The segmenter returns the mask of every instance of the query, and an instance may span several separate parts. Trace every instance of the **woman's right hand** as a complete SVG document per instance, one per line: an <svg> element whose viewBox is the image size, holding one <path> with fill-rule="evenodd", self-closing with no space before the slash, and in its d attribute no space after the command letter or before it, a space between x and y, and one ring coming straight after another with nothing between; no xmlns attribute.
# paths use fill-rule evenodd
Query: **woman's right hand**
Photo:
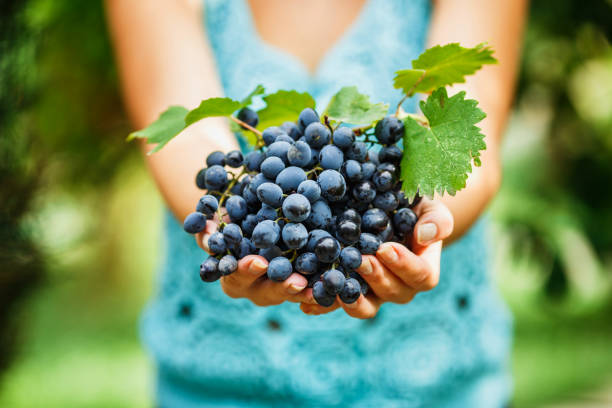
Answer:
<svg viewBox="0 0 612 408"><path fill-rule="evenodd" d="M282 282L276 282L268 279L266 275L268 263L266 259L257 255L250 255L239 260L237 270L232 274L221 277L220 281L223 291L232 298L246 298L252 301L256 306L266 306L277 305L287 301L298 303L316 304L312 294L312 290L307 288L307 279L295 272L289 278ZM208 237L217 230L218 225L216 221L209 220L205 230L195 235L198 245L209 254L211 253L208 247Z"/></svg>

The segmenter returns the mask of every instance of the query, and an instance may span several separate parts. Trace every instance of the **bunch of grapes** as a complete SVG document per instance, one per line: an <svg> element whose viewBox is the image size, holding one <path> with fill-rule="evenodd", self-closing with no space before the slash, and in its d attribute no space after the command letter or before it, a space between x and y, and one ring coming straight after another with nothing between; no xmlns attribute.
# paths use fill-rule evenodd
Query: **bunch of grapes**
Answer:
<svg viewBox="0 0 612 408"><path fill-rule="evenodd" d="M318 304L331 307L338 295L344 303L352 303L369 290L367 284L355 270L362 264L362 254L375 254L382 242L393 241L405 243L412 234L417 218L404 194L398 177L402 151L397 145L404 133L404 123L391 115L379 121L375 127L353 129L346 126L332 128L326 118L322 121L315 110L307 108L300 113L297 123L287 122L278 127L269 127L262 132L258 148L245 156L239 151L211 153L206 160L206 167L196 175L196 185L208 192L198 202L196 210L185 218L184 229L191 234L204 230L208 219L219 218L219 229L208 239L208 246L213 255L201 263L200 274L202 281L212 282L237 270L238 260L248 255L257 254L269 260L267 277L274 281L285 281L294 271L306 277ZM258 122L257 113L244 107L237 116L246 128L255 128ZM383 145L378 151L371 148L376 144ZM238 170L234 173L226 171L227 167Z"/></svg>

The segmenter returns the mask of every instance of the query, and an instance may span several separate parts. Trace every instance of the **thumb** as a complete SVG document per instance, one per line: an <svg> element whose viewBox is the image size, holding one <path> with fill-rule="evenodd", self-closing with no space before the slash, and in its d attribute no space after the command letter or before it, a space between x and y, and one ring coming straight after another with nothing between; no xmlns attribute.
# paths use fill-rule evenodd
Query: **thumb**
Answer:
<svg viewBox="0 0 612 408"><path fill-rule="evenodd" d="M449 209L444 204L439 201L424 198L414 209L419 221L415 225L413 240L417 247L424 247L436 242L446 239L452 233L454 225L454 219Z"/></svg>

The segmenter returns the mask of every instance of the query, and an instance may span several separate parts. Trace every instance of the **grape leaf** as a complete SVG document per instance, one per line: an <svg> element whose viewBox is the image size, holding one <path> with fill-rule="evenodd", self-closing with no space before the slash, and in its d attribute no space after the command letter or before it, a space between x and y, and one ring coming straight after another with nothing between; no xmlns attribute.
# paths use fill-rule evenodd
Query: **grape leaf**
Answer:
<svg viewBox="0 0 612 408"><path fill-rule="evenodd" d="M493 64L498 62L492 55L493 51L485 42L472 48L463 48L457 42L442 46L436 46L427 50L416 59L412 61L412 69L398 70L394 79L394 87L402 90L409 96L416 92L428 93L439 87L465 82L465 76L473 74L485 64Z"/></svg>
<svg viewBox="0 0 612 408"><path fill-rule="evenodd" d="M307 93L300 93L294 90L288 91L284 90L280 90L275 93L262 97L266 103L266 107L258 111L259 120L259 124L258 128L264 129L270 126L278 126L287 121L296 121L301 111L308 107L315 108L315 102L311 95Z"/></svg>
<svg viewBox="0 0 612 408"><path fill-rule="evenodd" d="M372 123L381 119L388 113L388 104L370 102L369 96L359 93L357 87L353 86L344 87L337 93L333 96L328 105L325 112L328 116L330 120L347 123L355 125Z"/></svg>
<svg viewBox="0 0 612 408"><path fill-rule="evenodd" d="M129 141L138 138L143 138L147 139L147 143L156 143L156 146L149 154L159 151L163 147L186 127L185 118L188 112L187 109L181 106L171 106L159 116L159 118L152 123L146 128L130 133L127 139Z"/></svg>
<svg viewBox="0 0 612 408"><path fill-rule="evenodd" d="M265 88L260 84L256 86L256 87L250 94L241 101L241 107L247 106L251 105L253 97L263 94L265 92Z"/></svg>
<svg viewBox="0 0 612 408"><path fill-rule="evenodd" d="M429 128L423 126L411 117L405 118L404 152L401 164L401 175L404 191L408 197L413 197L417 193L431 197L437 192L442 195L446 192L452 195L465 186L472 160L480 166L480 151L486 148L483 135L475 124L486 117L485 113L477 107L477 101L465 98L465 92L460 92L449 98L445 88L438 88L425 100L420 103L421 110L429 122Z"/></svg>
<svg viewBox="0 0 612 408"><path fill-rule="evenodd" d="M203 100L198 107L190 111L185 118L186 125L188 126L204 118L218 116L228 116L242 107L241 103L230 98L224 97L223 98L217 97Z"/></svg>

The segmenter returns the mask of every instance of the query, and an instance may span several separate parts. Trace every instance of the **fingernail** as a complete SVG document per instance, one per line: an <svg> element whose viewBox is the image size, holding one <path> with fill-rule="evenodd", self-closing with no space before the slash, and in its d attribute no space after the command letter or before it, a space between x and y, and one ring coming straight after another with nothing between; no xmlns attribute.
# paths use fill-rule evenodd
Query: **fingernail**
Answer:
<svg viewBox="0 0 612 408"><path fill-rule="evenodd" d="M294 284L296 283L292 284L287 288L288 293L294 295L300 292L304 289L306 285L298 284Z"/></svg>
<svg viewBox="0 0 612 408"><path fill-rule="evenodd" d="M425 223L427 224L420 225L417 231L417 242L422 245L424 245L428 243L436 237L438 231L437 226L433 223Z"/></svg>
<svg viewBox="0 0 612 408"><path fill-rule="evenodd" d="M364 258L362 264L359 268L359 272L364 275L370 275L372 272L372 266L370 261L369 258L365 257Z"/></svg>
<svg viewBox="0 0 612 408"><path fill-rule="evenodd" d="M249 272L255 275L259 274L265 269L266 265L260 260L257 259L252 262L251 263L249 267Z"/></svg>
<svg viewBox="0 0 612 408"><path fill-rule="evenodd" d="M394 263L398 260L398 256L394 249L393 249L391 245L384 245L377 253L385 262Z"/></svg>

